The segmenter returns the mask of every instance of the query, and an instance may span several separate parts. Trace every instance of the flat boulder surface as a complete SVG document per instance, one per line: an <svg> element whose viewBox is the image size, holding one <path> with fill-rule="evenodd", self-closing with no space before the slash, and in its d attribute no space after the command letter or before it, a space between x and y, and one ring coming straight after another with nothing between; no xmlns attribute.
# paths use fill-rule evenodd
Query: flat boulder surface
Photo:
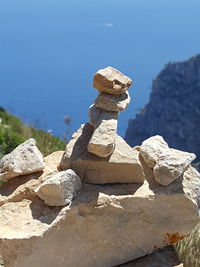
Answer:
<svg viewBox="0 0 200 267"><path fill-rule="evenodd" d="M177 242L186 236L199 221L198 206L200 195L200 174L190 166L182 177L165 187L146 181L142 184L129 184L99 185L84 184L80 193L70 206L64 207L47 207L35 194L33 188L48 178L42 173L30 188L30 180L21 185L21 190L15 189L15 199L8 196L1 202L0 211L1 216L0 225L0 250L5 266L14 267L25 267L29 266L46 267L64 267L68 266L93 267L116 266L152 253L161 248ZM45 170L46 174L57 170L61 154L57 158L56 154L48 157L50 168ZM10 183L8 183L4 187L5 192Z"/></svg>
<svg viewBox="0 0 200 267"><path fill-rule="evenodd" d="M77 132L75 132L70 141L67 145L66 149L60 164L60 168L63 170L71 168L73 170L79 175L83 182L88 183L96 184L117 183L140 183L144 181L144 176L143 172L142 167L139 160L139 152L136 150L131 148L120 136L116 136L115 143L115 147L113 153L109 156L105 158L101 158L93 154L88 152L87 147L93 133L94 129L90 124L86 124L81 126Z"/></svg>

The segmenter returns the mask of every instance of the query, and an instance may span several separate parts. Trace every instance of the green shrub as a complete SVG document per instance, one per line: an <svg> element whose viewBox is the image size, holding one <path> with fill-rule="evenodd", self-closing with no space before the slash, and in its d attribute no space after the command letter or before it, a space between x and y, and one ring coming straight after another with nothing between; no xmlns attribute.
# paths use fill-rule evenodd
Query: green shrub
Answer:
<svg viewBox="0 0 200 267"><path fill-rule="evenodd" d="M37 129L33 127L25 125L19 118L6 112L1 106L0 109L0 117L1 121L0 128L0 158L6 154L10 153L15 148L26 140L31 137L35 139L38 147L41 152L45 156L55 151L60 150L64 150L66 145L64 141L57 137L52 136L51 134L42 130Z"/></svg>

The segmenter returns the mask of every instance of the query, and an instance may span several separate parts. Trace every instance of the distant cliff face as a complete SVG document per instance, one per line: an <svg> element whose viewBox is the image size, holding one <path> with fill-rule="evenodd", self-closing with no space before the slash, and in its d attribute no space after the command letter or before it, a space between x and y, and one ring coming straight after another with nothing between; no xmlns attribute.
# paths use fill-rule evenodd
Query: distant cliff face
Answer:
<svg viewBox="0 0 200 267"><path fill-rule="evenodd" d="M197 155L200 161L200 54L187 60L188 61L167 64L153 82L152 89L149 102L134 119L129 120L128 128L126 132L125 139L131 146L140 145L143 140L153 135L158 134L162 136L170 146L183 150L193 152Z"/></svg>

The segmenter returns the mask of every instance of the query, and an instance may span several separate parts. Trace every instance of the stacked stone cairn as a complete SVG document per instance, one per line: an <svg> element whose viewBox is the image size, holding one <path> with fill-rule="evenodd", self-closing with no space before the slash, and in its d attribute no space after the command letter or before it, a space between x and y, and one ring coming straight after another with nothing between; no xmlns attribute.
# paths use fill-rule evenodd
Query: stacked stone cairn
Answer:
<svg viewBox="0 0 200 267"><path fill-rule="evenodd" d="M89 122L81 126L78 131L73 134L72 138L67 145L60 164L60 170L73 169L85 183L101 184L112 183L140 183L144 181L144 176L141 164L139 158L139 152L128 145L123 138L117 135L118 114L126 109L130 101L130 97L128 93L128 89L132 83L131 79L112 67L107 67L96 72L93 79L93 87L97 89L99 93L93 104L89 109Z"/></svg>
<svg viewBox="0 0 200 267"><path fill-rule="evenodd" d="M115 146L116 133L117 133L118 116L119 112L125 111L130 101L130 97L127 88L132 84L132 80L117 70L111 67L107 67L107 68L99 70L94 76L94 80L93 87L99 91L99 94L95 100L93 105L89 109L89 123L94 127L94 131L92 136L87 147L88 151L100 157L107 157L113 153Z"/></svg>

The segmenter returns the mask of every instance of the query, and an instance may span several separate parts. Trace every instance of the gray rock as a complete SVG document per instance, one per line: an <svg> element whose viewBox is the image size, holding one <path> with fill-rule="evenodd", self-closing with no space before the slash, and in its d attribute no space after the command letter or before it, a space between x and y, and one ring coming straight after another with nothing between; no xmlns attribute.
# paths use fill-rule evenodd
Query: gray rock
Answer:
<svg viewBox="0 0 200 267"><path fill-rule="evenodd" d="M191 163L196 157L196 155L192 153L189 153L180 151L170 150L171 153L167 154L164 154L159 157L158 161L153 170L155 179L158 183L165 186L168 185L175 180L180 177L183 173L189 166Z"/></svg>
<svg viewBox="0 0 200 267"><path fill-rule="evenodd" d="M153 168L156 164L158 160L159 156L160 156L169 152L169 148L167 143L164 140L162 136L156 135L157 136L153 136L142 142L142 144L139 149L140 151L140 153L143 158L145 162L148 167Z"/></svg>
<svg viewBox="0 0 200 267"><path fill-rule="evenodd" d="M44 200L45 204L49 205L50 206L63 206L70 203L78 194L81 188L82 184L80 177L73 171L73 170L69 169L68 170L59 172L53 175L38 187L35 191L38 197Z"/></svg>
<svg viewBox="0 0 200 267"><path fill-rule="evenodd" d="M131 79L112 67L106 67L108 68L101 69L96 73L93 79L93 87L99 90L100 91L110 94L121 94L125 92L132 83L132 81Z"/></svg>
<svg viewBox="0 0 200 267"><path fill-rule="evenodd" d="M95 105L92 105L89 110L89 118L90 124L94 126L94 131L88 144L87 148L89 152L94 154L100 157L108 157L113 151L115 146L116 132L117 132L118 114L117 112L108 112L96 107Z"/></svg>
<svg viewBox="0 0 200 267"><path fill-rule="evenodd" d="M145 162L148 167L153 169L154 178L159 184L164 185L168 185L182 175L184 171L188 168L192 161L196 158L195 154L176 150L169 148L167 144L162 137L157 135L149 138L143 142L139 149L141 155Z"/></svg>
<svg viewBox="0 0 200 267"><path fill-rule="evenodd" d="M100 93L96 99L95 100L95 106L102 109L106 111L111 111L120 112L125 111L125 110L130 102L130 97L128 93L128 91L127 91L122 94L118 95L112 95L104 93Z"/></svg>
<svg viewBox="0 0 200 267"><path fill-rule="evenodd" d="M93 104L89 108L88 116L89 118L89 123L96 128L100 125L103 120L109 121L116 120L117 122L118 118L118 112L111 112L105 111Z"/></svg>
<svg viewBox="0 0 200 267"><path fill-rule="evenodd" d="M105 158L101 158L93 154L88 152L87 147L89 140L90 140L94 130L94 128L89 124L82 125L78 131L74 133L69 143L67 144L65 152L61 161L60 168L63 170L71 168L77 173L84 182L89 183L97 184L116 183L140 183L144 181L144 176L141 164L139 160L139 153L136 149L132 149L122 138L117 135L115 142L115 148L113 152L109 157Z"/></svg>
<svg viewBox="0 0 200 267"><path fill-rule="evenodd" d="M31 138L21 144L10 153L4 156L0 161L0 179L7 180L8 180L17 176L32 173L43 170L45 166L44 165L43 158L41 153L37 147L34 139L32 138Z"/></svg>

